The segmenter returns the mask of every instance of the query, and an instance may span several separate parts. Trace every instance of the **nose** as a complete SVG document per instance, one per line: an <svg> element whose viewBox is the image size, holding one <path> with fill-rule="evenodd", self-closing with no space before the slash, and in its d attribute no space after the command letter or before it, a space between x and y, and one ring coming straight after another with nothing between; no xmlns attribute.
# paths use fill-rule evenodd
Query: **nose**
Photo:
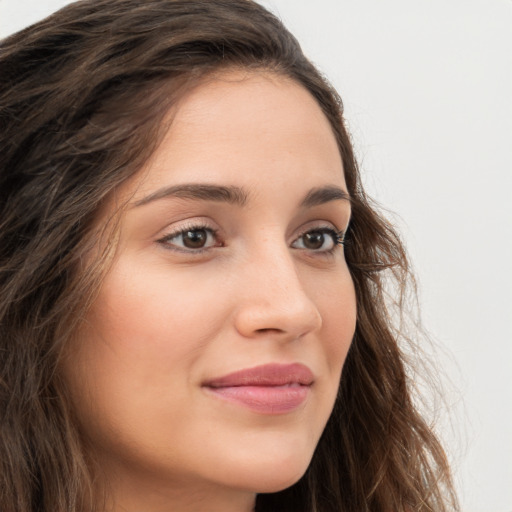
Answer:
<svg viewBox="0 0 512 512"><path fill-rule="evenodd" d="M243 337L252 338L271 337L286 341L292 341L321 328L322 322L322 317L316 305L305 289L302 283L294 261L289 249L285 245L284 250L255 254L250 260L245 262L239 274L241 278L239 285L244 290L236 307L235 324L237 330Z"/></svg>

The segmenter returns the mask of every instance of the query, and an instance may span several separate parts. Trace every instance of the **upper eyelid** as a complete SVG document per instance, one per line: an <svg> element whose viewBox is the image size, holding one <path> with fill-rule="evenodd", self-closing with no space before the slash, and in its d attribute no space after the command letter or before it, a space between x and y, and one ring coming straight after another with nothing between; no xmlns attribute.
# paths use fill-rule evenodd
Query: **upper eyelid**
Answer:
<svg viewBox="0 0 512 512"><path fill-rule="evenodd" d="M347 231L344 229L340 229L333 223L329 221L312 221L312 223L317 222L319 224L308 225L311 223L306 223L306 225L297 232L298 233L292 236L296 237L294 239L303 235L310 231L314 231L315 229L320 230L324 229L331 230L339 235L344 235Z"/></svg>
<svg viewBox="0 0 512 512"><path fill-rule="evenodd" d="M181 225L158 237L159 239L168 238L179 235L188 230L197 230L202 229L209 230L215 234L219 233L220 229L214 226L207 220L198 219L197 221L191 220L186 223ZM292 241L310 231L317 229L326 229L331 230L341 235L345 234L346 230L340 229L330 221L310 221L297 231L296 229L294 232Z"/></svg>
<svg viewBox="0 0 512 512"><path fill-rule="evenodd" d="M178 235L188 230L206 229L216 233L221 230L210 221L205 219L198 219L196 220L185 220L179 223L177 227L173 228L168 226L158 232L164 234L156 236L159 238L166 238Z"/></svg>
<svg viewBox="0 0 512 512"><path fill-rule="evenodd" d="M309 225L309 223L308 223L303 227L298 230L299 234L303 233L317 229L332 229L332 230L337 232L342 231L337 228L337 226L330 222L324 221L319 221L319 223L315 225ZM315 222L314 220L313 223Z"/></svg>

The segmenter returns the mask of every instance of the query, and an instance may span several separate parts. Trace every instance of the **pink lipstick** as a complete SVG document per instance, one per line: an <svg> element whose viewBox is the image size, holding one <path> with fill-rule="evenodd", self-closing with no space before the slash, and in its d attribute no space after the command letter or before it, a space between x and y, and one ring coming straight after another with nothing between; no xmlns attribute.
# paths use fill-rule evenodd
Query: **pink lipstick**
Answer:
<svg viewBox="0 0 512 512"><path fill-rule="evenodd" d="M234 372L221 377L212 379L204 383L203 387L213 394L222 399L239 404L261 414L283 414L292 411L301 405L306 399L314 380L313 374L309 368L302 364L296 363L294 364L268 364Z"/></svg>

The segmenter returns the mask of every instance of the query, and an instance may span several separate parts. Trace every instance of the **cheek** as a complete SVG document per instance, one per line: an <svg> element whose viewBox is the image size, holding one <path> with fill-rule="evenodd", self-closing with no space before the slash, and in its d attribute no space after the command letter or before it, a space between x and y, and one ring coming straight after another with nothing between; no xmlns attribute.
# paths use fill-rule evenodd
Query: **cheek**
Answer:
<svg viewBox="0 0 512 512"><path fill-rule="evenodd" d="M156 364L167 364L182 361L187 354L192 353L214 333L222 322L222 317L214 306L218 304L214 287L200 279L192 280L183 273L170 273L164 264L150 271L134 268L130 265L120 262L106 280L91 316L96 330L106 342L122 350L125 356L141 357L140 363L153 356Z"/></svg>
<svg viewBox="0 0 512 512"><path fill-rule="evenodd" d="M149 270L137 268L128 261L120 260L107 276L82 328L73 345L74 352L65 366L67 380L83 427L98 432L105 429L99 427L100 422L119 432L119 425L140 423L142 411L146 411L146 423L150 424L150 412L174 411L182 406L194 382L194 369L206 343L215 337L225 321L218 300L215 302L215 287L207 284L192 286L190 280L171 275L162 264Z"/></svg>
<svg viewBox="0 0 512 512"><path fill-rule="evenodd" d="M326 387L331 411L337 396L341 377L348 352L350 348L355 331L356 321L356 304L355 293L352 281L348 274L336 287L330 288L323 293L319 299L319 307L321 308L323 321L322 328L324 332L322 338L324 354L326 361L328 380Z"/></svg>
<svg viewBox="0 0 512 512"><path fill-rule="evenodd" d="M322 334L321 339L329 368L335 374L340 374L355 332L357 314L356 309L356 299L354 285L348 269L344 269L336 276L324 281L321 286L317 286L312 294L322 317Z"/></svg>

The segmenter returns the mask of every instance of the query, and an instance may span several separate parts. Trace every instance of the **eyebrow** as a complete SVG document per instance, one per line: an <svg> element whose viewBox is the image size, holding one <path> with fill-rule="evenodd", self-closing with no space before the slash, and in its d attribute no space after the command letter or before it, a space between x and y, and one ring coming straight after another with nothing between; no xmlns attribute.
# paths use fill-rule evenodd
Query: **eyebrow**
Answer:
<svg viewBox="0 0 512 512"><path fill-rule="evenodd" d="M330 185L327 186L321 187L311 189L302 201L299 207L305 208L309 208L337 200L345 200L349 202L351 201L349 193L338 186Z"/></svg>
<svg viewBox="0 0 512 512"><path fill-rule="evenodd" d="M141 206L160 199L170 197L175 197L187 199L194 199L224 202L240 206L244 206L248 200L248 195L244 190L239 187L233 186L225 186L205 184L181 184L160 189L146 197L136 202L134 206Z"/></svg>
<svg viewBox="0 0 512 512"><path fill-rule="evenodd" d="M239 206L243 206L247 203L249 195L244 189L234 186L227 186L207 184L181 184L160 189L136 202L135 207L142 206L157 200L170 197L175 197L187 199L195 199L220 202L224 202ZM328 185L311 189L300 203L300 208L309 208L337 200L345 200L350 202L350 195L340 187L332 185Z"/></svg>

